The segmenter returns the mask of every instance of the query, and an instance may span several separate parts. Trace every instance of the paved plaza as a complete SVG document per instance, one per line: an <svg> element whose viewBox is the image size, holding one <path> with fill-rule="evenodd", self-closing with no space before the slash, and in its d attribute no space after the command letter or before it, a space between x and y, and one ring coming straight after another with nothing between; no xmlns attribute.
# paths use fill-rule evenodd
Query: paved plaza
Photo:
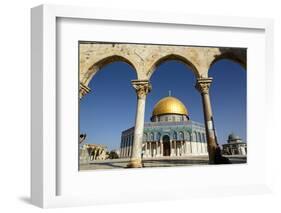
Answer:
<svg viewBox="0 0 281 213"><path fill-rule="evenodd" d="M208 156L204 155L206 156L194 156L182 158L183 157L173 157L175 158L168 157L159 159L152 158L143 160L144 166L145 168L158 167L164 167L185 166L189 166L208 165ZM117 159L99 160L87 162L80 163L80 170L84 171L86 170L107 169L122 168L126 168L130 160L129 158L125 159ZM225 156L228 157L232 164L237 164L246 163L248 159L244 156L240 156L236 155L238 156Z"/></svg>

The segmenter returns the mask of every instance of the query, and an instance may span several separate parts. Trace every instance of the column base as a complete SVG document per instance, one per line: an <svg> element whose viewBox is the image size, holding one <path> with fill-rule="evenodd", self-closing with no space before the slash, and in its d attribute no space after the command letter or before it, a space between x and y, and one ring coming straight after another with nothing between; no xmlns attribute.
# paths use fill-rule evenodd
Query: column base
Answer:
<svg viewBox="0 0 281 213"><path fill-rule="evenodd" d="M133 159L135 160L132 160L128 163L127 168L142 168L143 166L142 161L138 159Z"/></svg>

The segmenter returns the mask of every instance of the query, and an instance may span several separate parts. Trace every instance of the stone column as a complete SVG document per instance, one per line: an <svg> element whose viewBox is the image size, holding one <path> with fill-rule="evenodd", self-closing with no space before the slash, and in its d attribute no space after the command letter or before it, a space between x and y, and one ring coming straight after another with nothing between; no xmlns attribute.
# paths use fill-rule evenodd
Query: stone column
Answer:
<svg viewBox="0 0 281 213"><path fill-rule="evenodd" d="M153 143L149 142L149 157L152 157L152 144Z"/></svg>
<svg viewBox="0 0 281 213"><path fill-rule="evenodd" d="M130 146L129 139L127 142L127 147L126 154L128 158L129 156Z"/></svg>
<svg viewBox="0 0 281 213"><path fill-rule="evenodd" d="M188 141L184 141L185 149L185 155L189 154L188 151Z"/></svg>
<svg viewBox="0 0 281 213"><path fill-rule="evenodd" d="M151 142L151 157L155 156L154 155L154 144L155 143Z"/></svg>
<svg viewBox="0 0 281 213"><path fill-rule="evenodd" d="M151 88L151 86L148 80L133 80L131 85L135 88L137 95L137 106L135 122L133 147L131 158L129 163L126 167L133 168L138 168L142 167L141 151L142 151L143 132L144 126L144 119L145 107L146 95L150 92Z"/></svg>
<svg viewBox="0 0 281 213"><path fill-rule="evenodd" d="M156 140L155 143L155 157L157 157L158 153L158 148L157 150L158 146L158 142Z"/></svg>
<svg viewBox="0 0 281 213"><path fill-rule="evenodd" d="M172 148L172 140L170 140L170 156L173 156L172 151L173 151Z"/></svg>
<svg viewBox="0 0 281 213"><path fill-rule="evenodd" d="M184 150L183 141L181 141L181 156L185 155L184 154Z"/></svg>
<svg viewBox="0 0 281 213"><path fill-rule="evenodd" d="M212 111L210 98L209 91L210 86L212 82L212 78L198 78L195 86L197 90L201 93L203 106L204 115L205 125L207 139L209 158L209 163L211 164L215 164L215 154L217 146L217 144L214 127Z"/></svg>
<svg viewBox="0 0 281 213"><path fill-rule="evenodd" d="M179 155L178 154L177 149L177 141L174 141L174 148L175 156Z"/></svg>
<svg viewBox="0 0 281 213"><path fill-rule="evenodd" d="M159 157L160 155L160 143L158 140L156 143L156 156Z"/></svg>
<svg viewBox="0 0 281 213"><path fill-rule="evenodd" d="M127 138L126 152L126 157L129 157L129 153L128 155L129 151L129 143Z"/></svg>
<svg viewBox="0 0 281 213"><path fill-rule="evenodd" d="M84 84L80 82L79 95L80 99L91 91L91 89L87 86Z"/></svg>
<svg viewBox="0 0 281 213"><path fill-rule="evenodd" d="M126 139L125 138L124 147L124 151L123 156L126 157L127 145Z"/></svg>
<svg viewBox="0 0 281 213"><path fill-rule="evenodd" d="M130 142L129 151L129 157L133 156L132 155L132 142Z"/></svg>
<svg viewBox="0 0 281 213"><path fill-rule="evenodd" d="M148 144L148 142L145 142L145 150L144 154L147 158L148 155L147 152L148 148L147 150Z"/></svg>
<svg viewBox="0 0 281 213"><path fill-rule="evenodd" d="M175 141L172 141L172 147L171 151L173 154L174 157L176 155L175 148Z"/></svg>
<svg viewBox="0 0 281 213"><path fill-rule="evenodd" d="M157 142L154 142L153 145L153 157L156 157L157 153Z"/></svg>
<svg viewBox="0 0 281 213"><path fill-rule="evenodd" d="M130 158L130 144L128 143L127 153L127 157Z"/></svg>
<svg viewBox="0 0 281 213"><path fill-rule="evenodd" d="M128 142L127 155L127 157L130 157L130 147L131 145L129 140Z"/></svg>
<svg viewBox="0 0 281 213"><path fill-rule="evenodd" d="M179 141L179 144L178 147L179 145L178 150L178 156L181 156L181 141Z"/></svg>
<svg viewBox="0 0 281 213"><path fill-rule="evenodd" d="M158 145L158 156L161 156L161 145L159 140Z"/></svg>
<svg viewBox="0 0 281 213"><path fill-rule="evenodd" d="M160 156L163 156L163 141L160 141Z"/></svg>
<svg viewBox="0 0 281 213"><path fill-rule="evenodd" d="M161 150L160 141L158 141L158 158L161 154Z"/></svg>

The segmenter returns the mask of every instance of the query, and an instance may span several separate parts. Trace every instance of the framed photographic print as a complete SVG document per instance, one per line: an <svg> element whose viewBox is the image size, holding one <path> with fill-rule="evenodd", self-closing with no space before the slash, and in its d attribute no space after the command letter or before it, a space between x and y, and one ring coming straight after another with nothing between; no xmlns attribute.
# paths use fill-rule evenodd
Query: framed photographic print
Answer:
<svg viewBox="0 0 281 213"><path fill-rule="evenodd" d="M31 191L32 203L42 207L85 205L91 204L173 199L203 196L220 196L270 192L270 171L268 167L268 154L263 151L270 146L270 115L263 115L263 122L255 122L266 108L272 108L269 92L271 85L267 80L272 70L272 20L263 19L227 17L193 16L185 14L168 14L127 11L105 11L100 9L44 5L32 9L32 170Z"/></svg>

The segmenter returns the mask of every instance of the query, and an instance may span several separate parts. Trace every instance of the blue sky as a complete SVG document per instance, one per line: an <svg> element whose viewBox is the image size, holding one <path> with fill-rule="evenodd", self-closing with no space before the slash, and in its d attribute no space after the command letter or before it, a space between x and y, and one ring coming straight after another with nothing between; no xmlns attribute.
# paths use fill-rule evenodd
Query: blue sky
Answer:
<svg viewBox="0 0 281 213"><path fill-rule="evenodd" d="M80 132L87 134L86 143L105 144L109 150L119 148L122 131L134 125L136 106L136 95L134 90L131 85L131 80L136 79L136 73L129 65L123 62L115 62L102 68L94 77L89 86L93 90L80 101ZM210 93L214 119L219 144L226 143L228 134L234 132L246 142L246 71L238 64L229 60L220 60L212 66L209 72L209 76L213 77L213 82L211 86ZM154 105L162 98L168 95L168 91L171 90L172 96L176 97L184 103L189 112L190 119L199 122L204 122L201 97L198 91L194 88L195 82L195 78L190 68L178 61L168 61L158 66L151 78L152 90L147 97L146 103L145 122L149 121Z"/></svg>

